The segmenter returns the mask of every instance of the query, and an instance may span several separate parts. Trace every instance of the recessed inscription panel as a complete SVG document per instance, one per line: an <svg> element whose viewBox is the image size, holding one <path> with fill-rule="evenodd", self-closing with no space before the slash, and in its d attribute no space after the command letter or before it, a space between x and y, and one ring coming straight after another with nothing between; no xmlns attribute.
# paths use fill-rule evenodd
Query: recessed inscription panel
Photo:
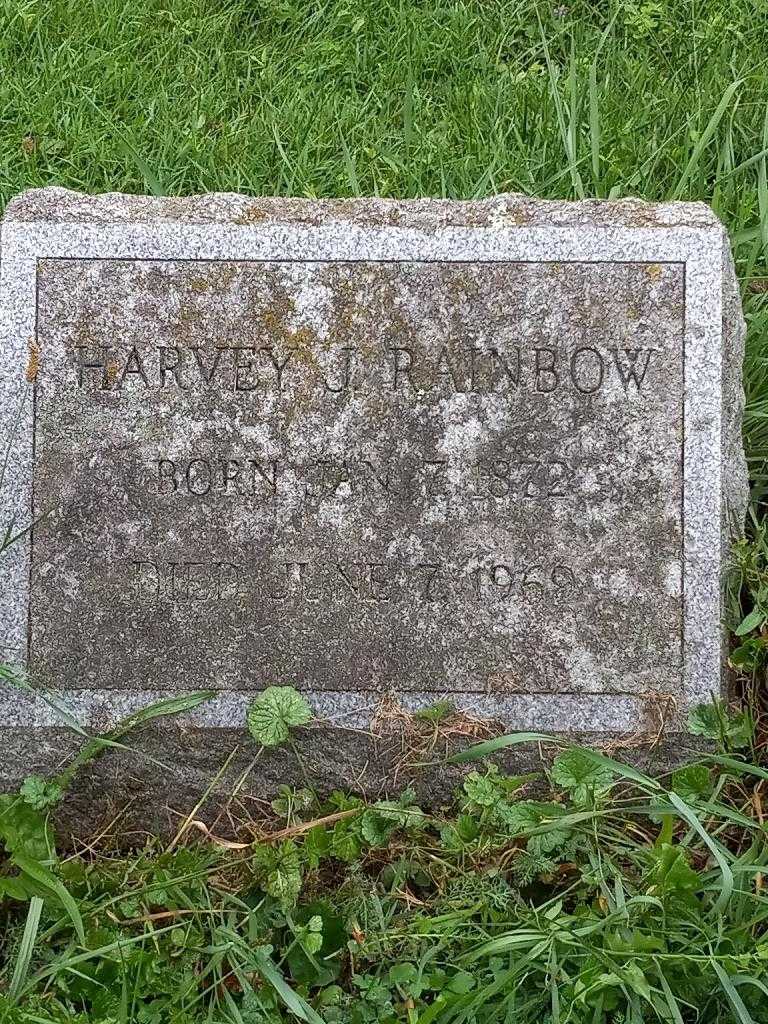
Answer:
<svg viewBox="0 0 768 1024"><path fill-rule="evenodd" d="M32 541L30 662L41 677L86 687L248 689L281 682L312 689L596 693L643 693L682 685L682 434L684 275L681 264L244 262L48 260L39 263L34 493L38 522Z"/></svg>

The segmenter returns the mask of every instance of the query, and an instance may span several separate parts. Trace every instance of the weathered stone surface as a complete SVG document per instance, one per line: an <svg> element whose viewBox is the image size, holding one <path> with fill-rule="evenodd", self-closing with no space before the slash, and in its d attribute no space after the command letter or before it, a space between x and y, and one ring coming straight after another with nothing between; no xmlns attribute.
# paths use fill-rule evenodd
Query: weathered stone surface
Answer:
<svg viewBox="0 0 768 1024"><path fill-rule="evenodd" d="M510 196L478 203L266 200L221 195L180 200L81 195L50 188L19 196L5 212L1 252L0 443L13 443L0 500L1 521L35 522L34 530L0 560L0 633L8 657L27 665L33 683L57 691L88 728L102 728L158 696L211 687L221 694L182 725L159 726L170 761L180 765L197 738L208 757L226 749L254 692L273 683L297 685L336 730L315 740L326 779L337 784L372 752L351 728L366 730L384 693L413 710L447 695L459 707L513 727L604 736L676 731L687 708L722 689L721 585L729 537L743 522L747 481L740 438L743 323L725 233L710 211L698 204L546 203ZM56 761L56 713L13 692L4 703L8 749L20 750L31 728L42 742L3 764L8 779Z"/></svg>

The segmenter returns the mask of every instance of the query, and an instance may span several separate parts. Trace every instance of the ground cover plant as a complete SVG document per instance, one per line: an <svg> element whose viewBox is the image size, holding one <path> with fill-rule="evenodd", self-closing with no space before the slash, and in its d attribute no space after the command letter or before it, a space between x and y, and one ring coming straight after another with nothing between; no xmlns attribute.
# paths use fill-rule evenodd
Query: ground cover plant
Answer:
<svg viewBox="0 0 768 1024"><path fill-rule="evenodd" d="M496 738L453 757L471 763L453 807L427 813L407 789L398 798L370 803L338 791L321 800L310 789L283 789L265 820L251 822L241 843L208 835L201 841L157 842L129 856L114 851L102 836L102 848L57 853L50 815L73 777L69 770L53 781L31 778L0 803L0 833L7 855L0 882L5 897L1 1009L4 1020L24 1022L280 1022L450 1022L518 1020L523 1022L768 1021L768 901L763 889L768 862L762 795L768 772L741 757L755 739L749 713L731 714L718 703L692 713L691 732L717 742L721 749L656 780L597 751L566 747L557 752L540 788L534 775L510 777L486 759L507 744L532 740L531 735ZM299 693L276 687L257 699L248 724L260 747L290 740L291 729L308 721L308 709ZM100 753L93 742L77 764Z"/></svg>
<svg viewBox="0 0 768 1024"><path fill-rule="evenodd" d="M467 775L452 807L425 810L410 792L367 806L351 792L319 796L307 788L286 791L234 841L196 832L125 855L104 835L97 846L66 848L57 842L52 816L79 768L155 714L173 714L184 705L150 709L107 738L83 738L83 754L56 780L28 779L19 793L0 797L2 936L0 940L0 1019L14 1022L339 1024L397 1020L414 1024L638 1024L646 1022L768 1023L765 670L768 647L768 538L763 506L768 492L768 279L764 257L768 235L768 9L763 0L581 0L563 4L526 0L331 0L0 0L0 203L28 187L53 183L83 189L182 194L217 189L262 194L479 197L508 189L538 196L707 200L731 231L748 322L745 437L754 497L747 539L736 547L728 613L743 693L739 707L712 706L694 713L689 728L719 751L656 780L597 751L562 748L539 778L508 778L493 763L501 741L468 755ZM308 712L293 690L269 693L248 717L256 746L291 743L292 730L306 725ZM29 524L0 524L1 552Z"/></svg>
<svg viewBox="0 0 768 1024"><path fill-rule="evenodd" d="M54 780L27 779L19 793L0 798L0 834L8 854L0 881L6 899L0 1015L10 1022L272 1022L299 1020L310 1024L381 1021L450 1022L518 1020L523 1022L768 1021L768 900L764 892L768 856L761 798L768 772L741 756L754 743L754 724L746 711L732 714L718 703L692 713L690 731L718 743L721 751L655 779L598 751L563 746L543 776L547 789L535 788L537 774L509 777L486 759L507 744L549 740L529 735L498 737L453 756L472 764L452 807L428 813L417 805L412 789L373 804L339 791L321 800L310 789L283 788L266 819L250 822L240 843L209 835L196 842L156 842L128 857L109 848L57 853L51 815L73 777L70 769ZM290 741L292 728L309 721L309 708L296 690L273 687L256 700L247 720L259 748ZM97 740L75 762L79 766L100 752ZM163 707L147 712L144 718L181 709Z"/></svg>

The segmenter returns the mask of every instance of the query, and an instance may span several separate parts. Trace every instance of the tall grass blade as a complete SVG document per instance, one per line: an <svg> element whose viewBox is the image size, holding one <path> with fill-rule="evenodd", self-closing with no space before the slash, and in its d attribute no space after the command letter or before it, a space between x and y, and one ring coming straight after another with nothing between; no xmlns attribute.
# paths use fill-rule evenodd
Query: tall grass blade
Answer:
<svg viewBox="0 0 768 1024"><path fill-rule="evenodd" d="M593 181L596 195L601 195L600 181L601 177L600 152L601 137L599 111L599 100L597 84L597 67L594 59L589 68L589 114L590 148Z"/></svg>
<svg viewBox="0 0 768 1024"><path fill-rule="evenodd" d="M538 733L524 733L505 734L504 735L472 746L465 750L451 756L447 759L448 763L457 764L479 759L487 756L507 747L527 743L543 742L548 743L558 743L557 739L551 735Z"/></svg>
<svg viewBox="0 0 768 1024"><path fill-rule="evenodd" d="M766 166L766 150L768 146L768 104L767 104L763 123L762 146L762 154L758 164L758 208L762 243L764 248L768 246L768 172Z"/></svg>
<svg viewBox="0 0 768 1024"><path fill-rule="evenodd" d="M683 172L673 193L673 198L677 200L682 197L689 179L697 168L701 157L716 131L734 96L743 80L737 80L728 86L705 128L695 145L690 158Z"/></svg>
<svg viewBox="0 0 768 1024"><path fill-rule="evenodd" d="M144 179L147 188L150 194L156 197L168 196L168 191L151 168L146 160L132 144L125 137L121 141L121 146L126 156L133 161Z"/></svg>
<svg viewBox="0 0 768 1024"><path fill-rule="evenodd" d="M30 900L24 929L17 953L12 977L9 989L9 998L12 1003L16 1002L20 995L27 977L38 931L41 913L45 901L40 896L33 896Z"/></svg>
<svg viewBox="0 0 768 1024"><path fill-rule="evenodd" d="M49 890L59 899L70 918L80 943L85 944L85 934L81 915L76 902L64 885L51 871L38 861L18 850L13 853L13 861L18 867L40 885Z"/></svg>
<svg viewBox="0 0 768 1024"><path fill-rule="evenodd" d="M70 785L77 772L97 757L107 748L112 747L124 750L131 750L117 740L136 728L156 718L179 714L192 710L215 696L215 691L201 691L191 694L160 700L126 717L106 735L90 739L58 778L58 783L63 789ZM159 767L166 768L161 762L154 761Z"/></svg>
<svg viewBox="0 0 768 1024"><path fill-rule="evenodd" d="M724 968L713 958L712 965L714 970L740 1024L756 1024Z"/></svg>
<svg viewBox="0 0 768 1024"><path fill-rule="evenodd" d="M657 963L657 969L659 982L665 997L666 1003L670 1013L670 1020L675 1024L685 1024L684 1020L680 1011L679 1005L663 972Z"/></svg>
<svg viewBox="0 0 768 1024"><path fill-rule="evenodd" d="M309 1004L289 986L271 959L262 950L256 949L253 955L259 971L267 982L272 986L289 1011L307 1024L326 1024Z"/></svg>
<svg viewBox="0 0 768 1024"><path fill-rule="evenodd" d="M584 198L585 194L583 183L577 165L575 149L575 128L572 123L575 110L575 81L572 77L575 75L573 50L569 68L569 85L572 110L570 121L567 121L563 104L559 91L557 71L551 57L549 48L542 24L539 17L539 31L549 78L551 96L555 107L556 116L561 138L566 155L568 168L574 192L577 197Z"/></svg>
<svg viewBox="0 0 768 1024"><path fill-rule="evenodd" d="M340 140L344 156L344 164L346 169L347 177L350 189L353 196L361 196L361 191L354 159L342 134Z"/></svg>
<svg viewBox="0 0 768 1024"><path fill-rule="evenodd" d="M710 837L692 808L681 799L677 793L670 791L669 796L670 801L679 813L700 837L712 854L721 872L722 884L721 891L715 904L715 909L722 912L727 905L733 891L734 881L732 870L719 844Z"/></svg>

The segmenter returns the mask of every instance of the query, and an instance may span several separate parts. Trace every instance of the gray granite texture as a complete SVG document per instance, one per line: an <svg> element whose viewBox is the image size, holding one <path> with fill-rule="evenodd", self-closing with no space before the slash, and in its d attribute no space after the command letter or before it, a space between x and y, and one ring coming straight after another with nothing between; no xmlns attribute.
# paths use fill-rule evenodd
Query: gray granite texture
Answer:
<svg viewBox="0 0 768 1024"><path fill-rule="evenodd" d="M291 684L306 692L324 726L306 732L303 750L320 783L378 792L396 787L403 773L402 749L374 727L384 699L412 712L445 696L473 720L623 743L664 734L673 750L686 710L724 688L721 594L730 540L743 524L748 485L741 442L743 321L725 231L701 204L549 203L508 195L481 202L364 200L321 202L218 195L179 199L81 195L52 187L20 195L7 209L0 239L0 450L10 450L0 495L0 523L35 524L0 560L0 640L3 656L64 702L87 730L100 730L159 697L210 687L218 696L195 713L137 736L156 760L110 752L82 783L85 804L116 806L130 777L138 793L195 796L237 741L250 754L241 726L248 701L265 685ZM50 771L74 744L46 703L11 690L2 697L2 775L10 784L31 770ZM282 752L261 767L244 792L264 797L289 769ZM435 796L446 788L439 772L421 781Z"/></svg>

